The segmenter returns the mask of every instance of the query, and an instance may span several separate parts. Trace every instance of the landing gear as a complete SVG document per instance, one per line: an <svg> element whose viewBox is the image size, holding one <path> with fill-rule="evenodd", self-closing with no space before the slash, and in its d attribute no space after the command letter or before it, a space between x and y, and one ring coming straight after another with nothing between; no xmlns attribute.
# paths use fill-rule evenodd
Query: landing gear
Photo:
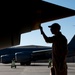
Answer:
<svg viewBox="0 0 75 75"><path fill-rule="evenodd" d="M20 62L20 65L23 66L25 65L28 66L31 64L31 61L26 61L28 62Z"/></svg>

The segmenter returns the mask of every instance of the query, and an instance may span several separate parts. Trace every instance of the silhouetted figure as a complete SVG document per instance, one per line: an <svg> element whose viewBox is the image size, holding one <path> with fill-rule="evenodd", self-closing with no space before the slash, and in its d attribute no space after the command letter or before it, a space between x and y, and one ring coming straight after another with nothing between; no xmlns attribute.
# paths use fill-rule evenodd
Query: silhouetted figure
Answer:
<svg viewBox="0 0 75 75"><path fill-rule="evenodd" d="M55 23L50 26L48 26L50 29L52 33L53 34L55 35L51 37L47 37L43 31L43 30L41 26L40 27L41 34L42 34L44 38L47 43L52 43L52 59L53 65L52 69L51 69L53 73L51 74L54 75L67 75L67 66L66 62L67 52L68 51L67 48L67 40L65 36L60 32L61 26L57 23ZM54 72L55 72L55 73L54 74Z"/></svg>
<svg viewBox="0 0 75 75"><path fill-rule="evenodd" d="M49 63L48 68L52 66L52 61L53 60L49 59Z"/></svg>
<svg viewBox="0 0 75 75"><path fill-rule="evenodd" d="M15 62L15 58L12 59L11 68L15 67L13 68L16 68Z"/></svg>

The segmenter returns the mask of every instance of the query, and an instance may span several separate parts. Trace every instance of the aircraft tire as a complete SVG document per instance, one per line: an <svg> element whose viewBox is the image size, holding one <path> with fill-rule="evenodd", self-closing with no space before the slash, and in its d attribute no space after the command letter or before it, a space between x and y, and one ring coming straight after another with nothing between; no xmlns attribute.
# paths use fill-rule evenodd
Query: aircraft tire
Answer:
<svg viewBox="0 0 75 75"><path fill-rule="evenodd" d="M25 65L25 62L20 62L21 67L22 66Z"/></svg>
<svg viewBox="0 0 75 75"><path fill-rule="evenodd" d="M27 62L26 63L27 66L31 65L31 61L29 61Z"/></svg>

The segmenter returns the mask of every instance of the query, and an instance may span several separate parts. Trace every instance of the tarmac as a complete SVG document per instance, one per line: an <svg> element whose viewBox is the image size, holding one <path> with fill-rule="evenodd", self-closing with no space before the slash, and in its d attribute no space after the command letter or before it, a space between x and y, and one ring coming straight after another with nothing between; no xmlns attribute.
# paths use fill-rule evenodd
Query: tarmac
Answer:
<svg viewBox="0 0 75 75"><path fill-rule="evenodd" d="M31 65L29 66L20 66L20 64L18 63L16 63L16 68L12 67L14 68L11 68L11 64L4 64L0 63L0 75L50 75L50 68L48 68L48 63L31 63ZM67 63L68 67L68 75L75 75L75 63Z"/></svg>

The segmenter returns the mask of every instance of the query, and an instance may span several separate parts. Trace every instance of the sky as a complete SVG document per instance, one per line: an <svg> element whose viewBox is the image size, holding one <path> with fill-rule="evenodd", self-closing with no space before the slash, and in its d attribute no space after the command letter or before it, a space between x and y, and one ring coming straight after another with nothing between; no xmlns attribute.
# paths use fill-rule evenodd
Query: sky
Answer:
<svg viewBox="0 0 75 75"><path fill-rule="evenodd" d="M52 21L43 23L41 25L43 28L43 30L47 36L53 36L51 33L49 28L47 27L50 25L54 23L59 23L61 26L61 30L62 34L64 34L68 40L68 44L72 38L75 34L75 16L73 16L65 18ZM33 31L21 34L20 45L17 46L21 46L32 45L36 45L47 46L52 46L52 44L50 43L46 43L42 35L41 34L39 29L37 30L33 30ZM65 7L72 9L74 9L75 11L75 0L43 0L45 1L59 5Z"/></svg>

